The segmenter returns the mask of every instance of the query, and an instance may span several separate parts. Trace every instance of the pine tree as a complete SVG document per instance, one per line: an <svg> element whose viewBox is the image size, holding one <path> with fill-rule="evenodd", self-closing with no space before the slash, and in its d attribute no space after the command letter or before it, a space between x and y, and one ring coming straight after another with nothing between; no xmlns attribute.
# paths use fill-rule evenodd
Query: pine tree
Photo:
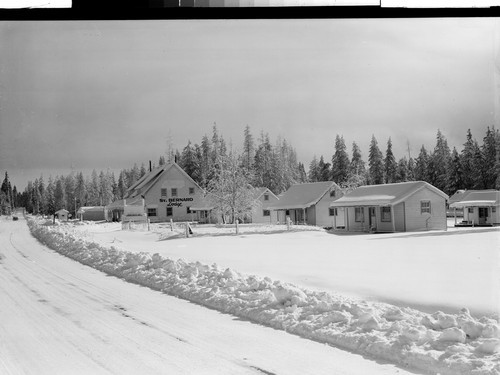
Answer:
<svg viewBox="0 0 500 375"><path fill-rule="evenodd" d="M212 144L207 135L206 134L202 137L201 148L201 161L200 165L201 177L201 186L206 187L208 183L209 177L211 175L213 167L212 158Z"/></svg>
<svg viewBox="0 0 500 375"><path fill-rule="evenodd" d="M467 139L461 154L462 167L464 187L466 189L472 189L474 185L474 140L472 139L472 135L470 129L468 129L467 134Z"/></svg>
<svg viewBox="0 0 500 375"><path fill-rule="evenodd" d="M159 166L162 166L166 164L166 161L164 156L162 156L164 155L160 156L159 161Z"/></svg>
<svg viewBox="0 0 500 375"><path fill-rule="evenodd" d="M447 187L448 174L448 170L451 156L450 155L450 150L448 146L446 138L442 134L438 129L436 140L437 139L435 148L430 158L430 162L432 165L432 173L429 174L433 176L432 177L430 183L436 187L441 190L446 191Z"/></svg>
<svg viewBox="0 0 500 375"><path fill-rule="evenodd" d="M126 193L127 189L125 178L125 172L122 170L119 175L117 186L118 193L117 198L119 199L123 199Z"/></svg>
<svg viewBox="0 0 500 375"><path fill-rule="evenodd" d="M253 170L255 151L255 146L253 137L250 131L250 126L246 125L244 132L243 153L242 155L243 167L249 171Z"/></svg>
<svg viewBox="0 0 500 375"><path fill-rule="evenodd" d="M428 176L428 172L429 156L426 149L425 148L423 144L422 146L419 155L416 160L414 173L415 177L415 180L420 181L427 181L429 180Z"/></svg>
<svg viewBox="0 0 500 375"><path fill-rule="evenodd" d="M450 195L454 194L458 190L462 189L464 185L463 180L462 164L460 158L460 156L454 146L451 156L448 170L446 191Z"/></svg>
<svg viewBox="0 0 500 375"><path fill-rule="evenodd" d="M308 181L312 182L316 182L320 181L320 177L319 166L318 161L316 155L314 155L312 160L309 165Z"/></svg>
<svg viewBox="0 0 500 375"><path fill-rule="evenodd" d="M370 144L369 155L369 170L370 184L382 184L384 180L384 170L383 155L378 146L376 138L372 134L372 139Z"/></svg>
<svg viewBox="0 0 500 375"><path fill-rule="evenodd" d="M482 154L481 150L477 141L475 139L473 147L473 158L472 163L473 167L472 172L473 170L472 178L473 176L473 189L481 190L486 188L485 183L486 179L484 167L485 161Z"/></svg>
<svg viewBox="0 0 500 375"><path fill-rule="evenodd" d="M486 189L494 189L496 184L497 176L498 176L496 168L497 158L497 151L496 138L495 133L498 134L498 130L487 128L486 135L483 139L483 144L481 148L483 161L482 169L484 178L484 185Z"/></svg>
<svg viewBox="0 0 500 375"><path fill-rule="evenodd" d="M45 197L44 199L46 203L46 212L44 212L48 215L52 215L59 209L56 209L55 194L55 187L54 182L51 175L49 177L47 186L45 190Z"/></svg>
<svg viewBox="0 0 500 375"><path fill-rule="evenodd" d="M184 171L192 178L196 181L199 177L198 178L199 172L199 167L198 162L195 151L191 145L191 141L188 141L188 144L184 148L180 158L179 164Z"/></svg>
<svg viewBox="0 0 500 375"><path fill-rule="evenodd" d="M318 164L319 180L317 181L329 181L332 175L332 171L330 167L330 163L325 163L322 155L321 154L320 160Z"/></svg>
<svg viewBox="0 0 500 375"><path fill-rule="evenodd" d="M397 166L395 158L392 151L392 142L390 136L387 143L387 145L386 156L384 160L384 172L385 182L387 183L391 183L395 182L396 178Z"/></svg>
<svg viewBox="0 0 500 375"><path fill-rule="evenodd" d="M147 172L144 162L142 162L141 165L139 173L139 178L143 177Z"/></svg>
<svg viewBox="0 0 500 375"><path fill-rule="evenodd" d="M335 144L335 152L332 157L331 180L332 180L339 184L346 182L348 178L349 172L349 158L346 151L346 146L343 137L336 135ZM325 180L328 181L329 179Z"/></svg>
<svg viewBox="0 0 500 375"><path fill-rule="evenodd" d="M299 174L299 178L298 182L301 183L306 183L308 180L304 165L303 163L299 162L298 165Z"/></svg>
<svg viewBox="0 0 500 375"><path fill-rule="evenodd" d="M356 143L357 142L353 142L352 147L352 158L349 167L349 175L351 176L355 175L362 176L365 174L366 170L365 163L362 159L361 151L359 147Z"/></svg>
<svg viewBox="0 0 500 375"><path fill-rule="evenodd" d="M410 181L415 181L415 162L413 158L411 156L408 161L408 173L407 180Z"/></svg>
<svg viewBox="0 0 500 375"><path fill-rule="evenodd" d="M404 182L408 181L408 173L409 175L408 166L408 162L405 156L398 161L398 162L396 170L396 175L394 183L395 182Z"/></svg>
<svg viewBox="0 0 500 375"><path fill-rule="evenodd" d="M79 207L86 206L87 193L86 192L86 186L84 176L82 172L81 171L76 174L75 191L76 205L77 209L77 211Z"/></svg>
<svg viewBox="0 0 500 375"><path fill-rule="evenodd" d="M64 177L61 176L60 178L56 176L55 190L54 193L54 201L55 211L57 211L65 207L64 186Z"/></svg>
<svg viewBox="0 0 500 375"><path fill-rule="evenodd" d="M71 173L64 178L64 183L65 197L66 203L65 208L71 213L72 217L76 217L76 212L77 208L76 206L75 185L75 179L73 173Z"/></svg>

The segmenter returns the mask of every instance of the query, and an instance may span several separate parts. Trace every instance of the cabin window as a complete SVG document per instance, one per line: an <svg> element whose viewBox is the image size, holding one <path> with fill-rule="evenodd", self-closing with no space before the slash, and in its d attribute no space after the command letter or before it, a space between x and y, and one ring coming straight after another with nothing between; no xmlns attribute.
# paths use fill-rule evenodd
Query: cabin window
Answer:
<svg viewBox="0 0 500 375"><path fill-rule="evenodd" d="M176 197L177 195L177 188L173 188L172 187L171 192L172 197Z"/></svg>
<svg viewBox="0 0 500 375"><path fill-rule="evenodd" d="M189 194L192 195L194 194L194 187L189 187Z"/></svg>
<svg viewBox="0 0 500 375"><path fill-rule="evenodd" d="M189 206L187 206L186 209L187 214L191 214L192 212Z"/></svg>
<svg viewBox="0 0 500 375"><path fill-rule="evenodd" d="M391 222L391 207L381 207L381 221L384 222Z"/></svg>
<svg viewBox="0 0 500 375"><path fill-rule="evenodd" d="M157 213L156 208L148 208L147 210L147 214L148 218L150 216L157 216Z"/></svg>
<svg viewBox="0 0 500 375"><path fill-rule="evenodd" d="M263 216L270 216L270 210L263 210Z"/></svg>
<svg viewBox="0 0 500 375"><path fill-rule="evenodd" d="M169 217L167 216L172 216L173 214L173 208L171 207L166 207L166 216Z"/></svg>
<svg viewBox="0 0 500 375"><path fill-rule="evenodd" d="M491 207L491 212L494 213L496 212L496 207Z"/></svg>
<svg viewBox="0 0 500 375"><path fill-rule="evenodd" d="M355 222L360 222L364 221L364 212L363 207L355 207Z"/></svg>
<svg viewBox="0 0 500 375"><path fill-rule="evenodd" d="M335 197L336 195L336 191L334 190L330 190L330 197Z"/></svg>
<svg viewBox="0 0 500 375"><path fill-rule="evenodd" d="M264 200L267 201L269 201L269 195L267 194L264 195Z"/></svg>
<svg viewBox="0 0 500 375"><path fill-rule="evenodd" d="M289 216L290 214L290 210L286 210L285 213L285 215Z"/></svg>
<svg viewBox="0 0 500 375"><path fill-rule="evenodd" d="M431 202L429 201L421 201L421 214L428 213L430 214L431 212Z"/></svg>
<svg viewBox="0 0 500 375"><path fill-rule="evenodd" d="M331 208L333 207L329 208L329 216L337 216L337 208Z"/></svg>
<svg viewBox="0 0 500 375"><path fill-rule="evenodd" d="M468 207L468 212L469 214L473 214L474 212L474 208L472 207Z"/></svg>
<svg viewBox="0 0 500 375"><path fill-rule="evenodd" d="M167 188L161 188L161 195L162 197L166 197L167 195Z"/></svg>

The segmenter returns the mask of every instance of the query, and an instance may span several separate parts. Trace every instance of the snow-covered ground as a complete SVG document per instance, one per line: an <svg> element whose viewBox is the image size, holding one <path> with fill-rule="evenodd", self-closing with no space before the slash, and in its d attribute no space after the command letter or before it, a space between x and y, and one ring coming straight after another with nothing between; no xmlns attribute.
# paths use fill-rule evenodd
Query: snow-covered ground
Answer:
<svg viewBox="0 0 500 375"><path fill-rule="evenodd" d="M380 234L331 234L317 227L295 226L292 232L286 232L286 226L259 225L255 226L240 226L240 235L236 237L234 227L207 226L203 225L193 228L194 235L186 240L181 224L171 232L170 224L153 224L150 231L122 231L120 223L109 223L77 222L77 225L64 226L76 236L101 244L129 251L157 253L165 257L207 264L217 263L221 267L292 283L315 290L326 291L369 300L387 302L404 307L409 306L431 313L437 310L454 313L466 306L474 316L490 315L498 318L500 306L500 228L449 228L448 232L438 231L414 233Z"/></svg>
<svg viewBox="0 0 500 375"><path fill-rule="evenodd" d="M413 373L389 363L380 363L352 353L241 319L113 277L78 263L44 246L31 236L24 220L14 221L0 217L0 374L5 375L122 375L199 374L203 375L264 374L319 375L334 374L409 375Z"/></svg>
<svg viewBox="0 0 500 375"><path fill-rule="evenodd" d="M308 338L342 347L359 353L431 373L450 374L500 374L500 329L498 321L481 313L492 315L498 312L498 231L481 229L410 234L372 235L336 235L317 230L275 234L243 234L239 236L209 236L200 232L211 228L194 228L195 236L182 240L165 226L156 226L152 232L129 232L120 230L119 224L44 225L32 221L30 225L33 233L40 241L66 255L107 273L228 313ZM407 302L414 305L461 306L461 310L451 314L440 311L430 313L403 306ZM393 299L395 304L364 301L333 292L359 294L359 290L373 299ZM468 308L475 308L475 317L470 315ZM184 259L174 260L180 253Z"/></svg>

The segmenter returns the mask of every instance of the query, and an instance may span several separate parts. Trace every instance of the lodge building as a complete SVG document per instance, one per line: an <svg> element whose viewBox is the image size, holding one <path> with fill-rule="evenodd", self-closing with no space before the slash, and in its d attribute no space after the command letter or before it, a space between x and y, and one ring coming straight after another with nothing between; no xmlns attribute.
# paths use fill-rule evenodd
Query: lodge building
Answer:
<svg viewBox="0 0 500 375"><path fill-rule="evenodd" d="M160 166L147 173L128 189L125 196L125 201L135 198L143 198L145 211L150 222L183 221L196 221L202 223L206 223L213 222L212 211L213 207L210 206L205 198L203 189L176 163L169 164Z"/></svg>

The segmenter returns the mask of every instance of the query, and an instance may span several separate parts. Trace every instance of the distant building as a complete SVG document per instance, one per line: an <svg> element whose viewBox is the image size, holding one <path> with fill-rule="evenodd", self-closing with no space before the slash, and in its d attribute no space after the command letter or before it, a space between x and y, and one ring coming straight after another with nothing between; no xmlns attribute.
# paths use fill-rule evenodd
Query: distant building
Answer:
<svg viewBox="0 0 500 375"><path fill-rule="evenodd" d="M160 166L147 173L128 189L124 198L128 201L143 198L145 211L151 222L180 221L196 221L204 223L212 221L211 212L213 208L207 202L204 197L204 193L201 187L176 163L169 164Z"/></svg>
<svg viewBox="0 0 500 375"><path fill-rule="evenodd" d="M83 206L78 209L77 213L77 217L79 220L92 221L97 221L106 220L107 214L107 210L105 206Z"/></svg>
<svg viewBox="0 0 500 375"><path fill-rule="evenodd" d="M500 191L496 190L466 190L461 194L459 198L450 203L450 208L455 209L463 209L463 222L458 223L455 215L455 226L485 226L500 225Z"/></svg>
<svg viewBox="0 0 500 375"><path fill-rule="evenodd" d="M121 221L125 210L125 206L137 206L141 207L144 213L144 208L142 198L136 198L134 199L122 199L115 201L110 204L106 206L106 210L107 214L106 220L111 221Z"/></svg>
<svg viewBox="0 0 500 375"><path fill-rule="evenodd" d="M61 221L67 221L69 216L69 211L65 209L61 209L57 211L56 210L55 215Z"/></svg>
<svg viewBox="0 0 500 375"><path fill-rule="evenodd" d="M279 201L271 205L269 209L277 212L277 219L279 223L284 224L288 218L295 224L300 224L313 225L325 227L333 227L336 220L339 226L343 226L343 217L335 218L335 210L330 210L330 203L341 197L342 193L338 185L331 180L326 182L305 183L293 185L279 197Z"/></svg>
<svg viewBox="0 0 500 375"><path fill-rule="evenodd" d="M256 223L270 223L275 224L277 221L277 214L272 215L272 210L271 212L270 206L278 202L279 198L269 189L265 187L261 187L259 188L255 188L254 197L255 200L258 201L258 205L248 219L249 222Z"/></svg>
<svg viewBox="0 0 500 375"><path fill-rule="evenodd" d="M345 216L345 230L350 231L381 232L397 232L431 230L447 230L446 204L447 195L435 187L422 181L389 184L361 186L330 204L331 208L343 208Z"/></svg>

